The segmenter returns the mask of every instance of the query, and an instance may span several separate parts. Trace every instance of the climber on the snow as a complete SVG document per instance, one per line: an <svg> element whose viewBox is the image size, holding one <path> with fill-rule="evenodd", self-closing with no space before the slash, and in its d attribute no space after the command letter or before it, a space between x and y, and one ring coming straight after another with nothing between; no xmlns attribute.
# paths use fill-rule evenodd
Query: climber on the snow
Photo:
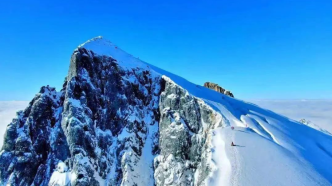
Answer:
<svg viewBox="0 0 332 186"><path fill-rule="evenodd" d="M236 146L232 141L231 146Z"/></svg>

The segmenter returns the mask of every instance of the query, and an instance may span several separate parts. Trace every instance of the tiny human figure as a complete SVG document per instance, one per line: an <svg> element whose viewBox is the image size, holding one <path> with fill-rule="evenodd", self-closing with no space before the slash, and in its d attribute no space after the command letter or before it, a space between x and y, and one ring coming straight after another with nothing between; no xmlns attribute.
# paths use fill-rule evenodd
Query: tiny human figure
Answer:
<svg viewBox="0 0 332 186"><path fill-rule="evenodd" d="M232 141L231 146L236 146Z"/></svg>
<svg viewBox="0 0 332 186"><path fill-rule="evenodd" d="M232 125L231 129L234 130L234 127Z"/></svg>

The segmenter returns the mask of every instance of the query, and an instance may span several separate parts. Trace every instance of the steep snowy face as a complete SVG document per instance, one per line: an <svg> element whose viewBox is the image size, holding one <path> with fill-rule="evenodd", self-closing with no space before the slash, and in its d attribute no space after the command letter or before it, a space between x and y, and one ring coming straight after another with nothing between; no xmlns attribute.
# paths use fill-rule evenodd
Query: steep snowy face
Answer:
<svg viewBox="0 0 332 186"><path fill-rule="evenodd" d="M110 185L132 185L137 184L148 185L153 183L153 176L152 163L148 164L153 161L153 154L154 144L150 142L156 134L158 127L159 116L158 105L161 78L152 74L149 70L136 67L134 68L124 68L118 64L114 58L96 53L83 47L79 47L74 53L71 60L64 103L63 116L61 124L68 142L71 156L68 163L70 168L71 174L75 174L75 178L70 180L72 185L105 185L106 183ZM147 179L141 179L141 172L145 172L148 174Z"/></svg>

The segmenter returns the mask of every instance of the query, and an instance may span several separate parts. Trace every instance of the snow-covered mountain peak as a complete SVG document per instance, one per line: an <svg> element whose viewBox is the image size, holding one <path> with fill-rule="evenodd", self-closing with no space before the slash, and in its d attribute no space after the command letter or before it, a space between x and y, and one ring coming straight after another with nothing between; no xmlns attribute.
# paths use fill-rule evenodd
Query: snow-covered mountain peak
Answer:
<svg viewBox="0 0 332 186"><path fill-rule="evenodd" d="M100 55L108 55L106 56L112 55L112 49L118 46L114 45L111 41L106 39L101 36L97 36L97 37L91 39L79 45L78 48L84 48L88 50L91 50Z"/></svg>
<svg viewBox="0 0 332 186"><path fill-rule="evenodd" d="M93 38L78 46L79 47L75 50L83 49L83 48L94 53L94 55L106 56L111 57L117 61L123 68L149 68L149 65L148 65L139 59L133 56L120 48L109 40L106 39L101 36L97 37ZM88 52L88 54L90 54L91 55L92 54Z"/></svg>
<svg viewBox="0 0 332 186"><path fill-rule="evenodd" d="M25 110L8 125L4 140L4 145L0 154L0 185L27 186L35 185L48 186L62 185L123 186L155 186L256 185L290 185L294 186L311 185L332 185L332 137L300 123L296 122L250 103L235 99L205 87L194 84L181 77L144 62L127 53L102 37L97 37L86 42L75 49L71 59L68 75L60 92L56 92L52 87L43 87Z"/></svg>

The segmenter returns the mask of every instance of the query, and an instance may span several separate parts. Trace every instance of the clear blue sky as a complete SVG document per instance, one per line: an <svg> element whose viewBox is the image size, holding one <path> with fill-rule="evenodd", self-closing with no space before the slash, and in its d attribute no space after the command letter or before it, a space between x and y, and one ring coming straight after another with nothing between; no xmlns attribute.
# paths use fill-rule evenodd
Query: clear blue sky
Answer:
<svg viewBox="0 0 332 186"><path fill-rule="evenodd" d="M197 84L202 84L206 81L213 81L234 92L235 96L242 99L332 99L332 0L306 0L250 1L244 0L198 1L128 1L124 0L68 1L5 0L0 2L0 100L31 100L42 85L61 87L68 70L71 53L78 45L93 37L101 35L115 43L123 49L147 62L184 77Z"/></svg>

